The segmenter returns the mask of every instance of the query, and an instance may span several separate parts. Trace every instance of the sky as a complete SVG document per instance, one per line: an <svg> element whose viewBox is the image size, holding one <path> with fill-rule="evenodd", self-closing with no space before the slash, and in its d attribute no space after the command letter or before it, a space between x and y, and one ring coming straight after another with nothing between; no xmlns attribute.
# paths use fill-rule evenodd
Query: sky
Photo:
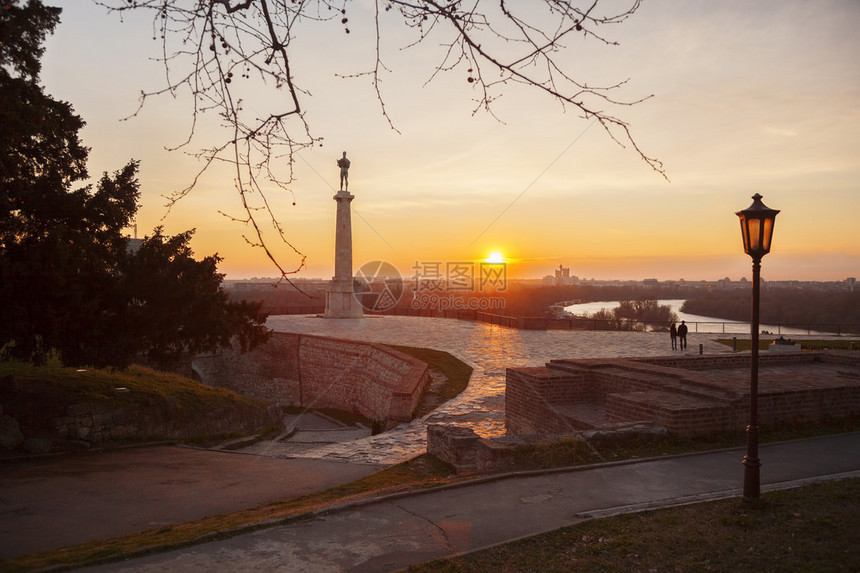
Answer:
<svg viewBox="0 0 860 573"><path fill-rule="evenodd" d="M338 24L310 25L290 49L295 80L305 91L302 103L313 132L325 144L299 153L290 192L266 188L288 239L307 256L307 266L294 277L330 278L334 267L334 231L338 170L335 163L345 149L351 161L354 267L376 260L389 261L408 277L416 263L480 261L496 250L506 257L509 277L543 277L562 264L579 278L615 279L704 280L749 277L751 262L742 249L737 213L759 192L769 207L779 209L771 252L763 261L762 277L767 280L838 280L860 275L860 65L860 3L855 0L792 1L645 0L632 18L602 31L620 45L608 46L576 36L557 57L577 78L596 85L627 81L616 97L643 103L605 110L627 122L640 149L663 162L668 180L653 170L629 147L618 146L598 125L536 91L515 87L505 90L491 114L474 111L477 92L460 67L428 81L442 53L437 39L405 51L410 36L401 28L383 28L383 97L397 132L386 122L368 77L345 77L373 69L375 45L370 0L350 1L350 35ZM228 280L278 275L261 250L246 243L247 227L223 215L242 216L231 172L226 166L209 170L191 194L167 213L164 196L189 184L201 164L186 152L166 150L187 139L192 99L181 94L150 99L135 117L140 93L164 86L164 71L148 13L121 19L88 0L46 0L63 8L60 26L48 41L41 80L49 95L70 102L87 123L81 138L90 148L90 176L118 170L132 158L140 160L141 206L136 222L141 238L159 224L171 235L195 227L192 245L198 257L218 253ZM194 151L219 138L215 118L208 118L187 150ZM298 259L287 247L277 247L276 255L287 270L297 267ZM246 92L247 104L265 111L278 102Z"/></svg>

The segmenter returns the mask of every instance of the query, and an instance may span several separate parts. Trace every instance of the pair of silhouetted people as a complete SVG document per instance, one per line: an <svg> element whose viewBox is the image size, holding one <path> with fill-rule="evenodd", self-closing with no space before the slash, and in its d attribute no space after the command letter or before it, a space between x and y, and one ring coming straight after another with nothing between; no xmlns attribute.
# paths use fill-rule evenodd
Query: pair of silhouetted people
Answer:
<svg viewBox="0 0 860 573"><path fill-rule="evenodd" d="M687 347L687 338L688 328L682 319L681 325L676 327L674 321L671 325L670 330L670 336L672 348L673 350L678 349L685 350Z"/></svg>

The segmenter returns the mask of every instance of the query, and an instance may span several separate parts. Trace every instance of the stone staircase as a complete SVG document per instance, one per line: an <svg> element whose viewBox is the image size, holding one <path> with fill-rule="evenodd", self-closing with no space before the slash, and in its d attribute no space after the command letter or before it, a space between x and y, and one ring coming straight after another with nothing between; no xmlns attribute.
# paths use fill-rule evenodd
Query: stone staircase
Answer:
<svg viewBox="0 0 860 573"><path fill-rule="evenodd" d="M573 402L552 403L552 410L567 421L573 430L588 430L598 428L607 424L607 396L613 395L629 403L639 403L643 406L656 403L675 409L708 411L718 407L725 407L738 401L742 396L708 381L695 374L688 374L677 369L627 360L606 361L596 360L553 360L546 364L548 369L566 373L581 380L573 383L601 385L596 380L612 379L612 386L629 387L627 391L606 391L601 399ZM624 420L633 423L646 420Z"/></svg>

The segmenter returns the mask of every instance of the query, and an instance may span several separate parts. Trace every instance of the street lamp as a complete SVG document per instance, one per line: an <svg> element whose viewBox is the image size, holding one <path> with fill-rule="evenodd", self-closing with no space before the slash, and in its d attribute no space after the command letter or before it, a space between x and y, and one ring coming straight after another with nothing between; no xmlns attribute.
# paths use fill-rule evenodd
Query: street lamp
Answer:
<svg viewBox="0 0 860 573"><path fill-rule="evenodd" d="M753 262L752 269L751 347L750 396L750 423L747 429L747 453L743 460L745 466L743 500L750 502L758 501L760 494L760 461L758 457L758 427L757 423L758 393L759 324L760 274L761 258L770 251L775 218L779 211L767 207L761 202L762 197L757 193L752 197L753 202L748 208L736 213L740 220L745 253L751 256Z"/></svg>

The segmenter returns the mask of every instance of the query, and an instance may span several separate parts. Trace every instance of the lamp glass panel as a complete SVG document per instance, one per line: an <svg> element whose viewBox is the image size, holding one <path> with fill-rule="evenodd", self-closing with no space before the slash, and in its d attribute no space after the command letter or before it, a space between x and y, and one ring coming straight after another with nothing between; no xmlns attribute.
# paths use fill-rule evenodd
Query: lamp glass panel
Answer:
<svg viewBox="0 0 860 573"><path fill-rule="evenodd" d="M741 228L744 251L748 253L749 247L749 239L745 216L740 213L740 224Z"/></svg>
<svg viewBox="0 0 860 573"><path fill-rule="evenodd" d="M762 242L761 231L762 231L761 220L756 218L747 219L749 238L749 252L756 252L760 250Z"/></svg>
<svg viewBox="0 0 860 573"><path fill-rule="evenodd" d="M763 220L764 225L763 232L763 249L765 253L769 252L771 247L771 243L773 232L773 227L775 218L767 218Z"/></svg>

